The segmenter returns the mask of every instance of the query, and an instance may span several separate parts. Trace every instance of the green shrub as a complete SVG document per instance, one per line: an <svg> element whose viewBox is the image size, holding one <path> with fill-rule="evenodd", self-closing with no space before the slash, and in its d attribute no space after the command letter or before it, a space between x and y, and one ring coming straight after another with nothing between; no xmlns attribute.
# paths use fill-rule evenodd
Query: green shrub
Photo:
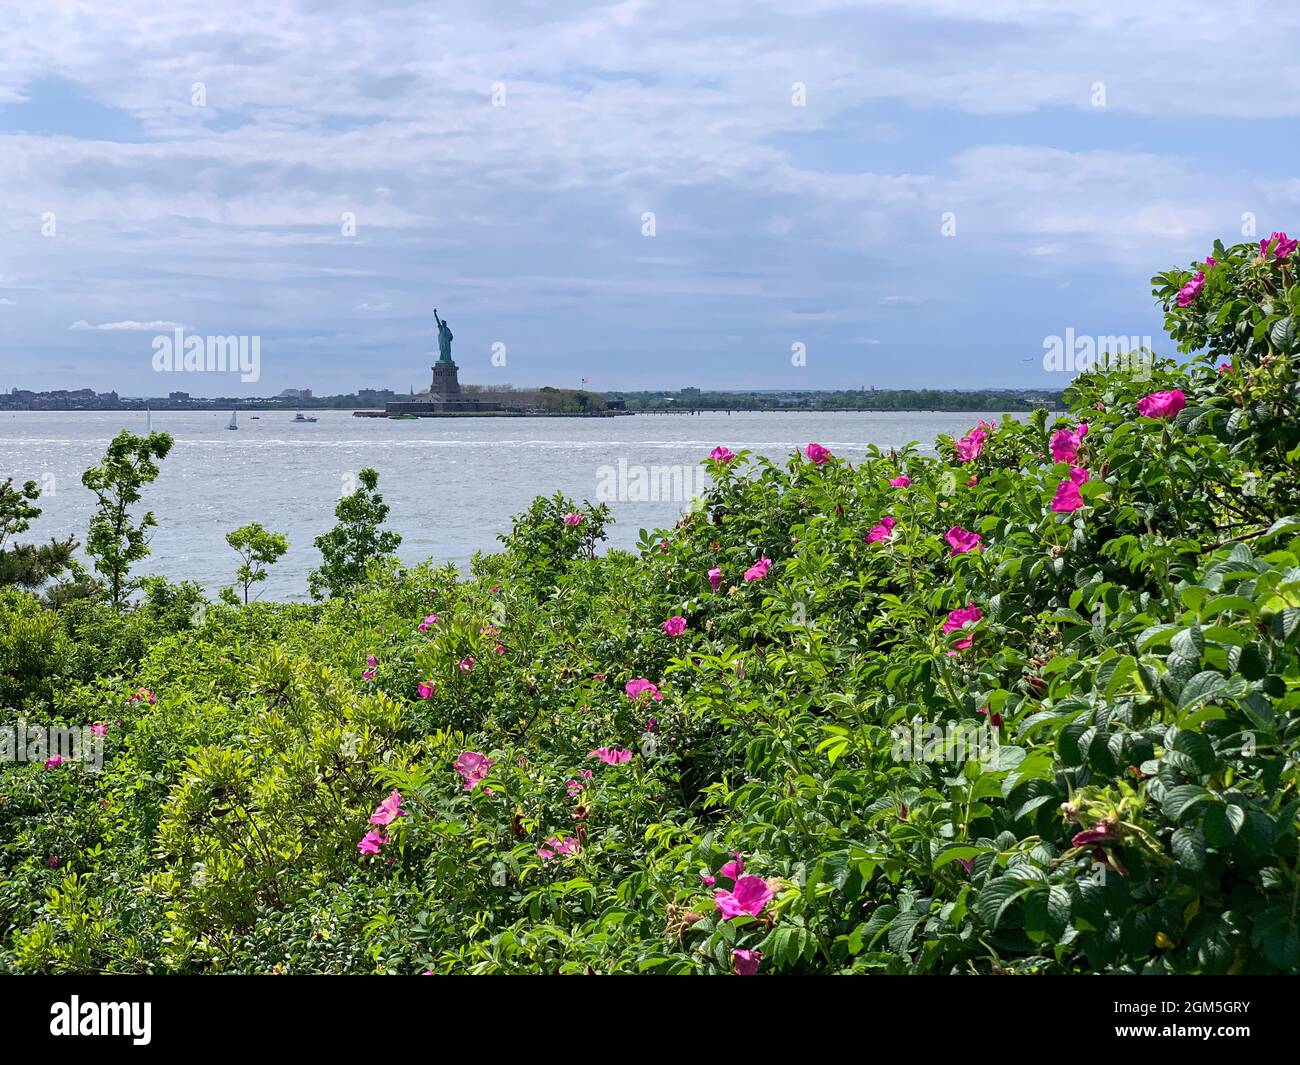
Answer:
<svg viewBox="0 0 1300 1065"><path fill-rule="evenodd" d="M637 551L595 555L608 512L558 497L538 499L464 581L449 568L374 566L348 594L321 605L206 606L164 589L111 630L89 604L50 616L29 597L0 598L0 610L42 648L31 670L0 646L0 680L69 720L109 720L105 771L92 775L20 764L0 769L0 967L21 971L404 972L1268 973L1300 971L1297 762L1300 721L1300 534L1291 261L1246 245L1215 251L1213 267L1156 278L1172 334L1191 361L1080 375L1069 390L1070 412L978 426L928 455L914 446L847 459L812 447L782 463L741 455L707 459L714 484L671 530L643 533Z"/></svg>

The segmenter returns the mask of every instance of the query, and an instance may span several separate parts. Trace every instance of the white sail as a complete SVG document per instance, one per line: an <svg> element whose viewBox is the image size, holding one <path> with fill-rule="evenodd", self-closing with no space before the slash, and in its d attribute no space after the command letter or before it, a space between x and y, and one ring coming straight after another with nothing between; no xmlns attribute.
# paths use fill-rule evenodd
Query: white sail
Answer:
<svg viewBox="0 0 1300 1065"><path fill-rule="evenodd" d="M229 430L237 430L238 428L236 417L236 412L232 410L229 424L226 428Z"/></svg>

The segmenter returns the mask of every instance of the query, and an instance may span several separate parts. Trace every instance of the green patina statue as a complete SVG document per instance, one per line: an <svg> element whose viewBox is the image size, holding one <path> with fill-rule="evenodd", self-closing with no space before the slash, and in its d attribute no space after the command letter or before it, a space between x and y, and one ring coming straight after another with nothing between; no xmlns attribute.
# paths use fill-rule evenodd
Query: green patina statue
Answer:
<svg viewBox="0 0 1300 1065"><path fill-rule="evenodd" d="M438 326L438 341L440 352L439 362L452 363L451 350L451 343L453 339L453 334L445 320L440 319L435 307L434 313Z"/></svg>

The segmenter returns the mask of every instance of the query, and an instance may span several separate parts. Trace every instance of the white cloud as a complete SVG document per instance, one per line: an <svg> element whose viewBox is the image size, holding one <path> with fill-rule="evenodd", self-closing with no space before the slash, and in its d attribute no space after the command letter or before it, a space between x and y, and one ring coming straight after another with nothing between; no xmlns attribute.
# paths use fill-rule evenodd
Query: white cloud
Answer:
<svg viewBox="0 0 1300 1065"><path fill-rule="evenodd" d="M92 343L57 332L76 315L76 333L174 329L175 322L109 321L146 291L153 313L212 324L213 332L286 335L280 351L309 350L324 374L330 352L387 371L423 360L432 305L454 318L458 354L506 341L520 383L544 383L555 360L676 353L692 370L718 339L781 328L796 307L824 306L827 329L858 319L894 349L885 321L912 323L938 355L970 344L964 330L945 335L906 291L928 292L926 270L951 267L965 284L941 295L955 301L1008 271L1061 278L1085 259L1155 270L1191 257L1215 234L1231 240L1243 210L1256 212L1265 233L1300 204L1300 180L1267 154L1213 166L1174 151L1179 132L1154 149L1143 136L1190 119L1300 115L1300 67L1293 58L1300 8L1272 0L1137 5L1093 0L714 0L706 6L575 0L560 7L530 3L288 3L257 11L231 0L178 0L146 14L138 4L53 5L37 20L0 8L7 60L0 70L0 106L32 96L52 77L140 125L138 142L38 132L0 134L0 237L23 290L43 294L6 319L8 349ZM1047 108L1051 119L1016 127L1025 143L981 144L982 123ZM103 382L114 385L110 340L96 336ZM957 214L957 237L937 240L942 212ZM642 212L656 212L657 236L641 237ZM790 105L794 81L807 85L807 107ZM42 236L37 220L51 211L58 236ZM1106 107L1092 107L1093 83L1105 83ZM193 82L204 82L206 106L191 105ZM505 85L505 107L492 106L492 84ZM284 384L299 384L305 363L295 363ZM343 215L356 216L356 235L343 234ZM853 343L851 330L819 341Z"/></svg>
<svg viewBox="0 0 1300 1065"><path fill-rule="evenodd" d="M97 330L102 331L148 331L153 332L187 328L180 323L168 321L161 321L143 322L131 320L104 323L93 325L84 320L77 320L67 328L77 331Z"/></svg>

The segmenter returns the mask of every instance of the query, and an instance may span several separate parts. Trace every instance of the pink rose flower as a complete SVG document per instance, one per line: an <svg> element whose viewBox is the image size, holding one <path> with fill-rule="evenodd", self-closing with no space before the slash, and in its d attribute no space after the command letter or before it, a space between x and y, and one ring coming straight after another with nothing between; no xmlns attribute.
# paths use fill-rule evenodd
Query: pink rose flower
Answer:
<svg viewBox="0 0 1300 1065"><path fill-rule="evenodd" d="M547 839L542 847L535 852L545 860L550 860L556 857L579 854L580 844L576 837L571 837L561 840L555 835Z"/></svg>
<svg viewBox="0 0 1300 1065"><path fill-rule="evenodd" d="M375 855L379 853L381 846L390 841L380 832L371 830L356 844L362 855Z"/></svg>
<svg viewBox="0 0 1300 1065"><path fill-rule="evenodd" d="M719 871L719 875L729 879L734 882L738 881L743 874L744 866L744 861L739 851L732 851L733 860L724 864Z"/></svg>
<svg viewBox="0 0 1300 1065"><path fill-rule="evenodd" d="M1142 416L1154 418L1171 418L1177 415L1186 405L1186 397L1180 389L1153 393L1139 400L1137 404L1137 410Z"/></svg>
<svg viewBox="0 0 1300 1065"><path fill-rule="evenodd" d="M720 567L714 567L710 568L707 575L711 587L714 592L718 591L722 582L722 572Z"/></svg>
<svg viewBox="0 0 1300 1065"><path fill-rule="evenodd" d="M951 554L954 556L974 551L982 550L981 538L978 534L964 529L959 526L954 526L945 533L945 538L951 549Z"/></svg>
<svg viewBox="0 0 1300 1065"><path fill-rule="evenodd" d="M1181 287L1178 293L1176 302L1179 307L1185 307L1192 303L1199 294L1205 283L1205 272L1197 272L1191 281Z"/></svg>
<svg viewBox="0 0 1300 1065"><path fill-rule="evenodd" d="M563 523L567 526L573 527L579 525L584 519L584 515L578 512L570 512L563 516Z"/></svg>
<svg viewBox="0 0 1300 1065"><path fill-rule="evenodd" d="M730 920L743 915L758 916L773 897L774 892L765 880L756 876L744 876L737 881L733 891L715 890L714 895L715 904L725 920Z"/></svg>
<svg viewBox="0 0 1300 1065"><path fill-rule="evenodd" d="M1087 829L1076 834L1072 839L1072 846L1081 847L1099 843L1114 842L1119 839L1117 826L1110 822L1103 820L1095 824L1091 829Z"/></svg>
<svg viewBox="0 0 1300 1065"><path fill-rule="evenodd" d="M636 678L626 683L625 692L629 699L636 701L644 693L649 693L653 701L662 701L663 697L660 693L656 685L644 678Z"/></svg>
<svg viewBox="0 0 1300 1065"><path fill-rule="evenodd" d="M728 464L736 458L736 453L724 446L719 445L714 447L710 453L709 458L714 461L724 464Z"/></svg>
<svg viewBox="0 0 1300 1065"><path fill-rule="evenodd" d="M394 790L373 812L369 820L371 824L385 826L391 823L395 819L408 816L407 812L401 808L402 797L399 791Z"/></svg>
<svg viewBox="0 0 1300 1065"><path fill-rule="evenodd" d="M426 700L432 697L436 690L436 682L432 680L418 682L417 691L420 699Z"/></svg>
<svg viewBox="0 0 1300 1065"><path fill-rule="evenodd" d="M762 555L759 560L745 571L743 575L745 581L749 582L764 579L770 569L771 561Z"/></svg>
<svg viewBox="0 0 1300 1065"><path fill-rule="evenodd" d="M910 486L911 481L909 477L905 475L901 475L890 480L889 485L896 488L904 488Z"/></svg>
<svg viewBox="0 0 1300 1065"><path fill-rule="evenodd" d="M624 748L618 748L600 747L589 752L588 757L595 757L604 763L610 765L622 764L630 761L633 755L631 750Z"/></svg>
<svg viewBox="0 0 1300 1065"><path fill-rule="evenodd" d="M495 765L495 761L476 751L464 751L456 760L454 767L465 783L463 790L470 791L487 776L490 769Z"/></svg>
<svg viewBox="0 0 1300 1065"><path fill-rule="evenodd" d="M982 619L982 610L970 602L966 608L957 608L949 612L942 626L942 631L947 634L964 629L966 625L975 623ZM967 649L973 644L973 637L968 636L956 641L948 652L949 656L955 656L957 651Z"/></svg>
<svg viewBox="0 0 1300 1065"><path fill-rule="evenodd" d="M981 454L990 427L982 420L978 426L956 442L955 447L958 462L964 464L974 460Z"/></svg>
<svg viewBox="0 0 1300 1065"><path fill-rule="evenodd" d="M1078 484L1071 480L1067 480L1060 483L1055 492L1051 508L1053 512L1066 513L1076 511L1084 506L1084 501L1079 490Z"/></svg>
<svg viewBox="0 0 1300 1065"><path fill-rule="evenodd" d="M665 633L671 637L677 637L682 635L688 626L685 618L681 616L674 616L669 618L662 623L662 627Z"/></svg>
<svg viewBox="0 0 1300 1065"><path fill-rule="evenodd" d="M1274 258L1279 261L1285 259L1296 250L1297 241L1288 238L1285 232L1273 232L1268 239L1259 241L1261 254L1265 259L1269 258L1270 246L1272 249Z"/></svg>
<svg viewBox="0 0 1300 1065"><path fill-rule="evenodd" d="M831 452L820 444L812 443L808 443L806 450L806 457L816 465L820 466L831 460L833 456Z"/></svg>
<svg viewBox="0 0 1300 1065"><path fill-rule="evenodd" d="M885 515L879 523L871 528L866 537L866 543L874 543L891 539L892 531L896 524L895 519Z"/></svg>
<svg viewBox="0 0 1300 1065"><path fill-rule="evenodd" d="M1077 454L1088 431L1087 423L1082 423L1077 430L1063 429L1058 430L1051 436L1050 449L1052 457L1055 462L1075 463Z"/></svg>
<svg viewBox="0 0 1300 1065"><path fill-rule="evenodd" d="M736 975L757 975L762 958L761 952L756 949L752 950L737 948L732 951L733 966Z"/></svg>

